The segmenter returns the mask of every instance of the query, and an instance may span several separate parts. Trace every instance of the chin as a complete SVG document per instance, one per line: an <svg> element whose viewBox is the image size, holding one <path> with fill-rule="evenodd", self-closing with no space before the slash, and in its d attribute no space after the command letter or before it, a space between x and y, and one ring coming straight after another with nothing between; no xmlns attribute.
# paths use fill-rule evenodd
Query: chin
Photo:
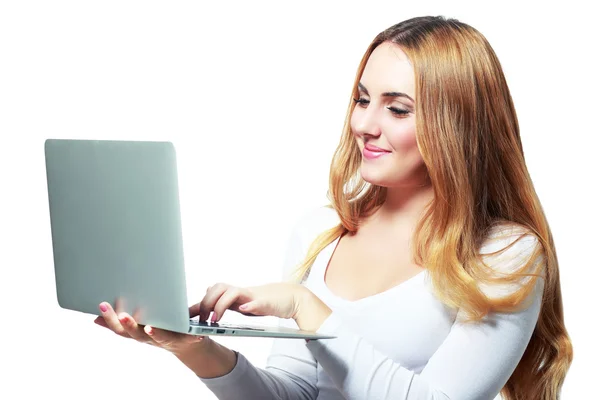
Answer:
<svg viewBox="0 0 600 400"><path fill-rule="evenodd" d="M388 186L390 179L381 171L366 170L363 168L361 168L360 172L362 179L372 185L381 186L385 187Z"/></svg>

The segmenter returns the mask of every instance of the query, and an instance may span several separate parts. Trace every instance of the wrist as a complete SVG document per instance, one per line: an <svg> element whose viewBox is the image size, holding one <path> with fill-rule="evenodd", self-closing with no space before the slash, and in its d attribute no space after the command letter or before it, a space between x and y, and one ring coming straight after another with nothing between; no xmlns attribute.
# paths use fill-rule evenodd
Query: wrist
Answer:
<svg viewBox="0 0 600 400"><path fill-rule="evenodd" d="M297 310L293 318L301 330L313 331L317 331L324 321L328 318L332 311L324 302L308 289L306 287L302 286L299 298Z"/></svg>
<svg viewBox="0 0 600 400"><path fill-rule="evenodd" d="M181 353L173 353L177 358L200 378L214 378L226 375L233 370L237 362L237 354L233 351L212 340L207 336L196 346L190 348L186 351Z"/></svg>

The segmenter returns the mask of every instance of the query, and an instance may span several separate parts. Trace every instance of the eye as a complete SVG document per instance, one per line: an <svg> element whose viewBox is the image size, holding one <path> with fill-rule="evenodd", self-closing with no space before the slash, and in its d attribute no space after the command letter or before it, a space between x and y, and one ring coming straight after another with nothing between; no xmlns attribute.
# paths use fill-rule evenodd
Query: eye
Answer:
<svg viewBox="0 0 600 400"><path fill-rule="evenodd" d="M408 115L409 113L409 111L402 109L394 107L385 107L389 110L394 114L397 115Z"/></svg>
<svg viewBox="0 0 600 400"><path fill-rule="evenodd" d="M366 99L361 97L362 98L353 98L354 102L362 106L365 106L369 104L370 102L370 101Z"/></svg>

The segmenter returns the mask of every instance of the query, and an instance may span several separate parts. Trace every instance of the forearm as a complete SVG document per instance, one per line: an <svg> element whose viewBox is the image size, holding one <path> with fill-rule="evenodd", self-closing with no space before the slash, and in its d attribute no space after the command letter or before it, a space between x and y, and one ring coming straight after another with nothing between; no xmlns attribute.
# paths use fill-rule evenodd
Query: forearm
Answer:
<svg viewBox="0 0 600 400"><path fill-rule="evenodd" d="M284 400L311 400L317 397L315 368L311 371L310 378L306 375L306 370L311 370L310 366L299 365L305 370L298 370L298 366L294 369L302 375L296 375L290 371L295 368L286 368L282 360L271 361L271 365L264 369L253 366L240 352L235 367L225 375L212 378L199 378L217 398L222 400L241 399ZM294 367L288 363L287 367Z"/></svg>
<svg viewBox="0 0 600 400"><path fill-rule="evenodd" d="M232 371L236 364L237 360L237 356L235 352L210 339L209 337L205 337L197 348L184 354L174 354L177 358L200 378L214 378L226 375Z"/></svg>
<svg viewBox="0 0 600 400"><path fill-rule="evenodd" d="M299 328L303 330L313 331L317 331L326 319L331 315L332 311L327 305L308 289L302 287L301 299L297 314L293 317Z"/></svg>

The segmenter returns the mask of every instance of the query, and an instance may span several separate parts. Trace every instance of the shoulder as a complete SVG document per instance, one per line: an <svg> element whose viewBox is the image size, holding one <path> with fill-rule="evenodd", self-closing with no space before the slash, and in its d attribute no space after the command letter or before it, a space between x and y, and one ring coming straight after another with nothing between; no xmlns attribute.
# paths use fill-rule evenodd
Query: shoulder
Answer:
<svg viewBox="0 0 600 400"><path fill-rule="evenodd" d="M506 222L492 226L480 249L480 253L484 260L492 261L494 269L509 273L514 272L535 254L541 252L541 245L536 235L525 227L513 223Z"/></svg>
<svg viewBox="0 0 600 400"><path fill-rule="evenodd" d="M493 277L499 278L512 276L511 283L495 284L481 282L480 286L489 297L502 297L512 294L535 277L522 274L545 274L545 257L539 239L533 232L522 226L510 223L503 223L493 226L480 249L481 258L487 267L491 268ZM543 279L539 279L538 292L543 288Z"/></svg>
<svg viewBox="0 0 600 400"><path fill-rule="evenodd" d="M286 280L291 276L307 254L310 246L317 237L319 235L325 231L338 225L340 221L336 211L332 208L327 206L323 206L307 210L301 214L293 226L288 242L287 248L285 255L283 269L283 279Z"/></svg>
<svg viewBox="0 0 600 400"><path fill-rule="evenodd" d="M299 217L294 226L293 231L296 237L302 241L307 246L321 233L336 226L340 223L340 220L336 210L330 206L321 206L307 210Z"/></svg>

